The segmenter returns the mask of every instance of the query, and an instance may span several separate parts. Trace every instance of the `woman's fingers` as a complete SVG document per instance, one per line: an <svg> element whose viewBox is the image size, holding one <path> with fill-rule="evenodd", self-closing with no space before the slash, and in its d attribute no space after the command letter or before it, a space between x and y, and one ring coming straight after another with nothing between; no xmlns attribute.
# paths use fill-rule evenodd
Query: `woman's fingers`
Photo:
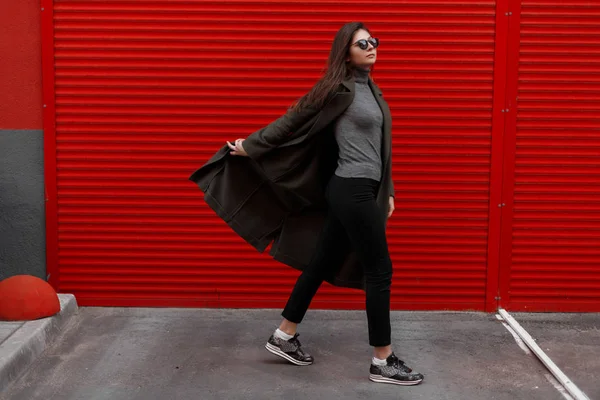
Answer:
<svg viewBox="0 0 600 400"><path fill-rule="evenodd" d="M228 147L232 150L230 153L230 154L235 155L239 155L237 147L228 141L227 142Z"/></svg>
<svg viewBox="0 0 600 400"><path fill-rule="evenodd" d="M237 151L243 152L244 151L242 143L243 143L244 139L237 139L235 143Z"/></svg>
<svg viewBox="0 0 600 400"><path fill-rule="evenodd" d="M247 156L242 144L244 140L245 139L239 139L235 140L234 144L228 141L226 142L231 151L230 152L231 155L242 156Z"/></svg>

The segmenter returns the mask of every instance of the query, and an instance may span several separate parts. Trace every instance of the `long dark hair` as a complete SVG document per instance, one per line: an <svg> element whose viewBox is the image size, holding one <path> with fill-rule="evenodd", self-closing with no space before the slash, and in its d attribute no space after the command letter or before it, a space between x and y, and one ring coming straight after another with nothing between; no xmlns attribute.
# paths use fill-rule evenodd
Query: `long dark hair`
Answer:
<svg viewBox="0 0 600 400"><path fill-rule="evenodd" d="M324 105L328 97L342 82L342 81L351 77L353 69L350 64L346 62L351 44L352 39L356 31L362 29L370 33L362 22L352 22L346 24L339 29L333 41L324 75L307 94L298 100L294 107L299 110L303 109L309 106L319 108Z"/></svg>

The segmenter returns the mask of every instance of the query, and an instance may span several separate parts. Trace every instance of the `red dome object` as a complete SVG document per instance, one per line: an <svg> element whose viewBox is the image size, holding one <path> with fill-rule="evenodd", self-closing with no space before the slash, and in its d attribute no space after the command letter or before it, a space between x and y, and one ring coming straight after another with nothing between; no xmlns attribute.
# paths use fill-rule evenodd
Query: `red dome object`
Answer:
<svg viewBox="0 0 600 400"><path fill-rule="evenodd" d="M28 320L33 320L54 315L60 311L60 303L57 294L50 284L39 278L28 275L18 275L7 278L0 282L0 320L9 320L13 321Z"/></svg>

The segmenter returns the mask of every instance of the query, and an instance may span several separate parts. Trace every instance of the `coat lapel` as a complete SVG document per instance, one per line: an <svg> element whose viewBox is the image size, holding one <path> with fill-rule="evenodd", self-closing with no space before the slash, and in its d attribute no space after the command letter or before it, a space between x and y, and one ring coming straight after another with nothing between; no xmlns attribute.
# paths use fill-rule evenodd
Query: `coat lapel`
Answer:
<svg viewBox="0 0 600 400"><path fill-rule="evenodd" d="M382 152L382 176L385 177L387 172L388 162L391 152L391 124L392 126L391 112L387 103L383 98L383 94L376 84L369 78L369 85L380 108L381 108L383 115L383 124L382 131L383 129Z"/></svg>
<svg viewBox="0 0 600 400"><path fill-rule="evenodd" d="M323 108L319 113L319 116L306 135L306 137L310 137L314 133L319 132L340 116L351 104L354 98L355 90L355 84L353 79L342 81L342 84L334 94L331 99Z"/></svg>
<svg viewBox="0 0 600 400"><path fill-rule="evenodd" d="M343 81L342 82L342 86L344 86L348 91L349 92L354 93L355 91L355 82L353 78L350 78ZM340 90L338 90L338 93L347 93Z"/></svg>

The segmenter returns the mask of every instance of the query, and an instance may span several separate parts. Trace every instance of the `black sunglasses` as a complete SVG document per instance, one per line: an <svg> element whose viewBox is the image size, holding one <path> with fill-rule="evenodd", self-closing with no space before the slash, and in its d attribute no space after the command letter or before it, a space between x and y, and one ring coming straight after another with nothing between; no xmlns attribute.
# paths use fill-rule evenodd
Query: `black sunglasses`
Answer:
<svg viewBox="0 0 600 400"><path fill-rule="evenodd" d="M353 46L357 44L359 48L363 50L367 50L368 49L368 45L370 44L374 47L372 48L377 48L379 45L379 39L377 38L371 38L367 39L361 39L354 43Z"/></svg>

